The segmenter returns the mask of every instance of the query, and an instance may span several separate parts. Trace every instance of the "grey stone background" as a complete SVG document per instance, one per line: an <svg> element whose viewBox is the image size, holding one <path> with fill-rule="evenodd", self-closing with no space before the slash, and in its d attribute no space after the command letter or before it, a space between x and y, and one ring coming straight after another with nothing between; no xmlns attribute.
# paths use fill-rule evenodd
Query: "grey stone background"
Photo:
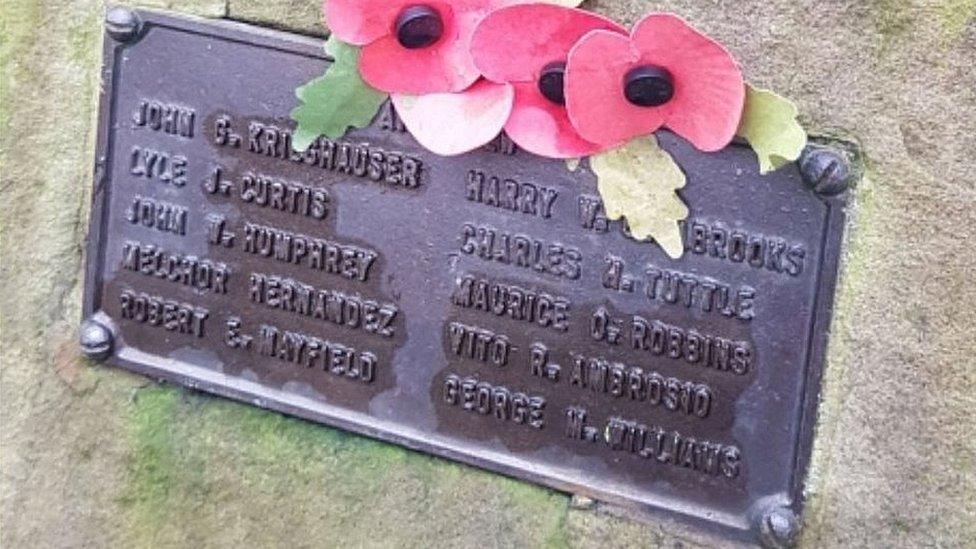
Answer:
<svg viewBox="0 0 976 549"><path fill-rule="evenodd" d="M643 524L605 507L574 509L565 495L260 410L188 392L87 363L77 351L82 255L88 207L103 0L2 0L0 39L0 243L2 362L0 369L0 545L7 547L102 546L578 546L583 547L712 545L718 543L669 523ZM807 547L976 547L976 178L976 0L597 0L584 5L629 24L649 10L674 10L730 48L752 82L796 99L809 131L858 141L866 155L866 176L854 194L831 342L801 545ZM233 18L309 33L322 33L316 0L166 0L140 3L208 16Z"/></svg>

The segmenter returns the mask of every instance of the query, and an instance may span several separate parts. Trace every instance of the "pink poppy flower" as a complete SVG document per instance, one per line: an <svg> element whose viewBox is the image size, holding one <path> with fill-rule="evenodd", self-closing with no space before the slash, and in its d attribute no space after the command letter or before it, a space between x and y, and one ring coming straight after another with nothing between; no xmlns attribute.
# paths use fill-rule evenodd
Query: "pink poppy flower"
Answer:
<svg viewBox="0 0 976 549"><path fill-rule="evenodd" d="M566 100L569 117L582 138L600 144L612 144L651 133L663 126L678 134L700 150L708 152L722 149L731 141L736 132L744 106L745 86L740 70L731 56L722 46L700 33L673 14L650 14L636 24L630 36L608 31L594 31L582 38L570 51L566 72Z"/></svg>
<svg viewBox="0 0 976 549"><path fill-rule="evenodd" d="M471 37L478 22L492 10L511 4L517 0L326 0L323 5L326 26L342 41L362 47L359 62L359 71L364 80L373 87L389 93L417 94L460 91L474 83L480 76L471 59L469 48Z"/></svg>
<svg viewBox="0 0 976 549"><path fill-rule="evenodd" d="M585 11L544 4L522 4L499 9L485 17L475 31L470 47L475 65L486 78L495 82L511 84L516 92L511 115L504 127L506 134L520 147L537 155L555 158L569 158L587 156L615 143L597 144L583 139L572 126L564 105L564 72L570 48L588 32L599 30L619 34L626 39L626 30L612 21Z"/></svg>
<svg viewBox="0 0 976 549"><path fill-rule="evenodd" d="M466 90L454 93L435 93L419 95L391 94L391 100L399 117L414 138L426 149L442 156L453 156L479 148L498 136L511 112L513 99L513 89L509 86L480 79Z"/></svg>

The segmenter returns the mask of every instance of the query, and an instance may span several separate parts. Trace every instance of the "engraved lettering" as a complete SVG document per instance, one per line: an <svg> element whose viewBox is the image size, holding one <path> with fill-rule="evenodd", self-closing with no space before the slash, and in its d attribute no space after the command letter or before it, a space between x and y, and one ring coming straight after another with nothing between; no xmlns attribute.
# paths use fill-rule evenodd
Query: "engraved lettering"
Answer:
<svg viewBox="0 0 976 549"><path fill-rule="evenodd" d="M629 453L653 463L664 464L687 469L708 476L721 477L731 481L739 476L741 469L741 451L735 446L720 444L687 436L675 431L647 425L614 416L608 419L603 430L603 441L611 451Z"/></svg>
<svg viewBox="0 0 976 549"><path fill-rule="evenodd" d="M348 245L252 223L246 223L244 233L244 252L272 259L282 262L299 265L361 282L368 281L370 268L378 256L375 251L352 245Z"/></svg>
<svg viewBox="0 0 976 549"><path fill-rule="evenodd" d="M471 275L466 275L456 279L451 302L458 307L471 309L502 317L550 328L558 332L566 332L569 327L569 315L570 303L568 299L516 285L504 284L488 278L478 278Z"/></svg>
<svg viewBox="0 0 976 549"><path fill-rule="evenodd" d="M588 195L581 195L578 199L578 216L582 228L597 232L604 233L609 231L610 222L603 213L603 207L602 202L599 197Z"/></svg>
<svg viewBox="0 0 976 549"><path fill-rule="evenodd" d="M448 374L443 383L442 400L444 404L483 416L540 430L545 426L545 413L546 401L543 397L530 395L486 382L474 377L461 378L455 374Z"/></svg>
<svg viewBox="0 0 976 549"><path fill-rule="evenodd" d="M417 157L403 152L389 151L364 143L352 143L319 137L303 153L296 153L291 147L292 135L291 130L252 120L248 125L247 152L258 155L301 164L392 186L415 189L420 186L424 171L423 162Z"/></svg>
<svg viewBox="0 0 976 549"><path fill-rule="evenodd" d="M134 225L140 225L147 228L151 228L163 232L168 232L182 236L186 234L188 211L184 207L169 203L155 200L136 195L125 213L125 219Z"/></svg>
<svg viewBox="0 0 976 549"><path fill-rule="evenodd" d="M126 270L132 271L203 291L219 294L227 294L227 286L230 270L224 263L168 252L154 245L131 241L125 241L122 248L122 267Z"/></svg>
<svg viewBox="0 0 976 549"><path fill-rule="evenodd" d="M121 318L139 323L161 328L167 331L203 338L205 332L205 322L209 317L209 310L194 305L144 293L137 293L130 290L123 290L120 295Z"/></svg>
<svg viewBox="0 0 976 549"><path fill-rule="evenodd" d="M470 170L467 174L465 188L465 196L467 200L498 208L548 219L552 216L552 207L559 194L556 190L510 179L503 180L496 176L491 176L480 170Z"/></svg>
<svg viewBox="0 0 976 549"><path fill-rule="evenodd" d="M130 173L135 176L152 180L156 180L182 188L186 183L186 173L188 161L184 155L173 155L169 153L147 149L136 146L132 148L130 155Z"/></svg>
<svg viewBox="0 0 976 549"><path fill-rule="evenodd" d="M510 354L516 350L512 345L508 337L479 327L467 325L452 321L448 326L448 333L451 351L456 355L472 359L499 367L507 365Z"/></svg>
<svg viewBox="0 0 976 549"><path fill-rule="evenodd" d="M704 419L709 416L714 404L714 392L707 384L692 382L673 377L665 377L655 371L646 371L640 367L610 361L601 357L589 357L580 353L570 352L572 362L570 386L623 399L646 403L654 407L660 406L669 411Z"/></svg>
<svg viewBox="0 0 976 549"><path fill-rule="evenodd" d="M239 198L245 203L320 220L326 218L329 211L331 199L330 195L326 190L259 174L247 173L241 178Z"/></svg>
<svg viewBox="0 0 976 549"><path fill-rule="evenodd" d="M744 341L738 341L675 326L655 320L648 320L638 315L634 315L629 322L631 348L643 351L655 356L661 356L720 371L727 371L737 375L744 375L754 368L755 352L751 343Z"/></svg>
<svg viewBox="0 0 976 549"><path fill-rule="evenodd" d="M694 254L746 265L756 269L762 269L795 277L799 276L804 270L804 260L807 254L803 245L798 243L790 243L784 238L731 228L722 222L708 222L696 219L688 219L682 223L686 250Z"/></svg>
<svg viewBox="0 0 976 549"><path fill-rule="evenodd" d="M381 336L385 338L395 337L395 321L400 313L398 307L389 303L381 303L355 295L351 295L329 289L322 289L288 278L255 272L250 274L248 295L250 302L263 305L271 309L278 309L319 320L330 324Z"/></svg>
<svg viewBox="0 0 976 549"><path fill-rule="evenodd" d="M395 110L391 102L385 102L381 108L379 118L380 124L380 128L387 131L399 133L403 133L407 131L405 126Z"/></svg>
<svg viewBox="0 0 976 549"><path fill-rule="evenodd" d="M754 303L756 292L754 288L744 285L737 287L700 275L660 269L649 264L645 270L645 295L649 299L691 309L699 309L704 312L710 312L745 321L753 320L755 314Z"/></svg>
<svg viewBox="0 0 976 549"><path fill-rule="evenodd" d="M466 254L476 256L486 261L492 261L515 266L573 280L579 279L581 275L582 254L577 248L565 246L558 243L550 243L522 235L513 235L488 226L477 226L470 224L464 224L461 231L460 250Z"/></svg>
<svg viewBox="0 0 976 549"><path fill-rule="evenodd" d="M307 369L326 372L334 376L369 385L375 380L378 358L372 352L358 350L352 347L302 333L284 330L270 324L261 324L258 333L258 354L269 357Z"/></svg>
<svg viewBox="0 0 976 549"><path fill-rule="evenodd" d="M530 372L533 376L547 379L552 382L558 382L560 378L561 366L550 361L550 353L548 348L543 344L539 342L534 342L530 348Z"/></svg>
<svg viewBox="0 0 976 549"><path fill-rule="evenodd" d="M166 104L156 101L142 100L133 115L133 122L136 127L144 127L155 131L189 139L193 137L196 114L193 109L173 104Z"/></svg>
<svg viewBox="0 0 976 549"><path fill-rule="evenodd" d="M518 147L503 131L500 135L483 147L485 151L497 153L510 156L516 154Z"/></svg>

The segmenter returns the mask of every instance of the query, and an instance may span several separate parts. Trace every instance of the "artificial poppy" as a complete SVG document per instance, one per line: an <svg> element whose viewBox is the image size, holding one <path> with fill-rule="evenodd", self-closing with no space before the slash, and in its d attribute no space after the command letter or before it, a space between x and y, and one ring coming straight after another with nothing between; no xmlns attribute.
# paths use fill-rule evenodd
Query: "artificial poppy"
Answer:
<svg viewBox="0 0 976 549"><path fill-rule="evenodd" d="M362 47L359 63L360 75L369 85L389 93L418 94L461 91L473 84L479 76L469 54L470 40L476 26L483 17L493 10L513 3L517 0L360 0L326 0L323 5L326 26L342 41Z"/></svg>
<svg viewBox="0 0 976 549"><path fill-rule="evenodd" d="M483 146L499 135L511 111L513 99L513 87L480 79L466 90L454 93L436 93L420 95L392 94L391 99L401 120L417 141L428 150L443 156L458 155Z"/></svg>
<svg viewBox="0 0 976 549"><path fill-rule="evenodd" d="M491 12L476 28L471 44L471 52L476 67L489 80L513 85L515 95L511 115L504 127L506 134L520 147L532 153L546 157L565 158L587 156L615 143L596 144L581 138L570 122L565 108L564 75L568 53L573 45L588 32L599 30L616 33L626 38L626 30L610 20L585 11L538 3L508 6Z"/></svg>
<svg viewBox="0 0 976 549"><path fill-rule="evenodd" d="M629 36L604 30L589 32L570 51L567 64L565 93L568 115L575 128L583 138L601 145L609 145L651 133L663 126L671 130L702 151L710 152L724 148L734 137L743 111L745 87L741 72L731 55L719 44L694 29L674 14L650 14L639 22Z"/></svg>

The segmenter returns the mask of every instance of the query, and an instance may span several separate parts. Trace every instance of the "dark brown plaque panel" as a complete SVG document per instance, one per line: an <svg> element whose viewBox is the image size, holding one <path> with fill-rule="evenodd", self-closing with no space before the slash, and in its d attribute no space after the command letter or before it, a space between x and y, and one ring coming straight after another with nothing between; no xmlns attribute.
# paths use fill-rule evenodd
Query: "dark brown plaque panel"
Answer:
<svg viewBox="0 0 976 549"><path fill-rule="evenodd" d="M288 150L295 89L328 66L319 41L239 25L140 12L141 25L134 34L108 27L85 298L85 317L107 328L115 340L110 363L135 371L645 512L671 512L741 539L754 539L769 508L800 510L842 228L843 200L819 196L804 184L795 165L761 177L752 151L735 145L718 154L700 154L669 134L661 139L688 174L684 258L670 261L654 244L635 242L602 216L592 172L518 151L503 139L481 152L443 159L421 149L386 107L372 126L335 141L321 139L303 156Z"/></svg>

